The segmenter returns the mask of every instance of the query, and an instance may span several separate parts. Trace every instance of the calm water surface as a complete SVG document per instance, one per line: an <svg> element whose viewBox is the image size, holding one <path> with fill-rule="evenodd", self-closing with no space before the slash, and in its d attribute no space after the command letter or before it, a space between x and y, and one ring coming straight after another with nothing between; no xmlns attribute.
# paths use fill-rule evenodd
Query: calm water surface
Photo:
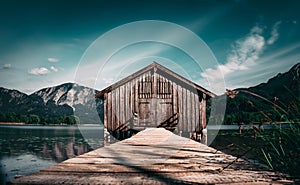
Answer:
<svg viewBox="0 0 300 185"><path fill-rule="evenodd" d="M13 180L16 175L27 175L56 164L68 159L87 152L100 147L103 145L103 140L101 137L103 133L103 127L91 127L63 126L11 126L2 126L0 128L0 173L1 184L4 184ZM237 128L229 128L233 130Z"/></svg>
<svg viewBox="0 0 300 185"><path fill-rule="evenodd" d="M72 127L68 126L64 127L38 126L0 126L0 184L4 184L13 180L16 175L26 175L40 170L81 154L103 146L103 127L98 126L96 127L92 126L88 127L78 127L76 126Z"/></svg>
<svg viewBox="0 0 300 185"><path fill-rule="evenodd" d="M4 184L7 182L11 182L16 175L26 175L40 170L81 154L103 146L103 127L68 127L27 126L0 126L0 183ZM212 141L211 146L217 149L236 156L243 156L247 158L255 159L262 154L257 150L265 146L260 136L255 140L252 127L245 127L242 134L240 134L236 125L230 126L221 126L223 127L208 126L208 139ZM270 128L266 125L264 128L267 132L271 132L275 128ZM245 153L250 148L255 148L249 152Z"/></svg>

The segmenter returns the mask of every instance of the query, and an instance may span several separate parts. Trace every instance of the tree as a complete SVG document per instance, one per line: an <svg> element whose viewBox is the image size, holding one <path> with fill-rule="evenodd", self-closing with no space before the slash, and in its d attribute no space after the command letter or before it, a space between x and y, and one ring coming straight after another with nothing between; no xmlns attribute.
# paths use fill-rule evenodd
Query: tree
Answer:
<svg viewBox="0 0 300 185"><path fill-rule="evenodd" d="M64 124L65 123L69 125L73 125L77 123L76 118L75 116L66 116L64 120Z"/></svg>
<svg viewBox="0 0 300 185"><path fill-rule="evenodd" d="M28 124L30 121L28 116L26 115L20 115L20 121L26 124Z"/></svg>
<svg viewBox="0 0 300 185"><path fill-rule="evenodd" d="M6 122L7 120L6 114L2 113L0 113L0 122Z"/></svg>
<svg viewBox="0 0 300 185"><path fill-rule="evenodd" d="M29 115L30 124L39 124L40 123L40 119L39 116L35 115Z"/></svg>

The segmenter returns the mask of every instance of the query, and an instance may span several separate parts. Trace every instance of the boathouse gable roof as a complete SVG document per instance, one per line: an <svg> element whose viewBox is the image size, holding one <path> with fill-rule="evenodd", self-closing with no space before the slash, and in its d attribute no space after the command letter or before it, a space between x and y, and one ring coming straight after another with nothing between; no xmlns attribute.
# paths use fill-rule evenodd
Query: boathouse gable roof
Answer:
<svg viewBox="0 0 300 185"><path fill-rule="evenodd" d="M193 88L207 95L209 97L207 98L214 97L215 97L215 94L202 87L195 83L170 70L165 67L161 65L156 62L153 62L153 63L143 68L132 74L113 84L109 86L95 94L96 99L97 98L101 98L105 95L104 94L109 92L119 87L136 78L151 70L152 70L158 73L163 74L169 78L170 80L175 81L175 80L186 85L187 86L191 88Z"/></svg>

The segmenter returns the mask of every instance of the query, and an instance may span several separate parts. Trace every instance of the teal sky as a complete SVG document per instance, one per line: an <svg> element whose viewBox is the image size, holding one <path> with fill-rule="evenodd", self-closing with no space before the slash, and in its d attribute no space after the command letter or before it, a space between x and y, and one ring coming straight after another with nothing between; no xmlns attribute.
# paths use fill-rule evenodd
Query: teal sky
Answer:
<svg viewBox="0 0 300 185"><path fill-rule="evenodd" d="M210 86L219 85L213 81L223 81L225 88L249 87L266 81L278 73L286 71L300 61L300 14L299 10L300 2L287 0L283 1L223 0L199 0L181 1L177 0L111 1L92 0L78 1L38 0L0 0L0 86L31 93L41 88L76 81L78 73L77 67L85 68L84 55L95 41L99 37L115 28L135 21L154 20L169 22L184 28L198 36L210 49L216 58L216 62L206 66L207 61L205 55L198 66L194 65L189 53L184 53L182 48L159 42L145 42L150 34L143 34L144 41L126 46L112 57L109 65L103 65L103 61L95 60L91 62L99 66L97 78L92 79L92 83L83 81L83 77L89 78L89 71L84 71L79 80L82 84L100 89L150 63L154 60L166 66L197 83L218 94L222 93L220 89L214 90ZM145 32L141 29L133 29L125 35L118 35L107 43L107 48L98 51L96 55L102 55L108 47L122 47L117 45L119 41ZM154 36L158 39L168 37L174 41L184 40L185 35L179 35L171 29L166 33ZM186 47L193 47L195 42L191 41L191 45ZM97 42L102 42L99 38Z"/></svg>

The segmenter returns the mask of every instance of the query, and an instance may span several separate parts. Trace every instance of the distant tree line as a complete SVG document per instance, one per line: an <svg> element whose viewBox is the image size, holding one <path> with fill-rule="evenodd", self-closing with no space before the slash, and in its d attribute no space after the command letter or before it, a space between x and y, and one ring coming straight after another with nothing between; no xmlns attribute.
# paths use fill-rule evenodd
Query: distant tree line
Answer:
<svg viewBox="0 0 300 185"><path fill-rule="evenodd" d="M256 123L263 123L282 122L291 123L295 122L299 123L300 122L300 118L293 115L288 115L277 112L279 111L269 110L264 110L266 111L256 112L248 112L242 111L235 113L227 114L223 115L223 114L212 115L212 116L208 115L209 120L210 118L210 123L215 124L213 123L219 124L221 123L225 125L243 124Z"/></svg>
<svg viewBox="0 0 300 185"><path fill-rule="evenodd" d="M207 116L211 124L217 123L219 124L221 123L225 125L241 124L256 123L287 122L291 123L296 122L300 122L300 105L298 104L292 107L291 106L283 109L277 108L279 107L274 107L274 104L267 104L263 102L248 96L248 97L243 96L241 97L237 96L237 97L233 99L229 98L225 99L224 97L219 97L215 99L216 103L212 106L210 101L208 101L207 106L208 107ZM224 110L215 105L226 104L226 110Z"/></svg>
<svg viewBox="0 0 300 185"><path fill-rule="evenodd" d="M69 116L53 117L49 118L41 117L37 115L33 114L27 115L22 115L14 113L0 113L0 122L22 122L26 124L41 125L59 125L63 124L70 125L74 125L79 122L78 118L74 116Z"/></svg>
<svg viewBox="0 0 300 185"><path fill-rule="evenodd" d="M247 123L257 123L276 122L299 122L300 120L296 116L292 115L287 115L275 110L264 110L266 111L254 112L249 112L241 111L237 113L227 114L225 115L224 120L224 124L228 125L232 124Z"/></svg>

